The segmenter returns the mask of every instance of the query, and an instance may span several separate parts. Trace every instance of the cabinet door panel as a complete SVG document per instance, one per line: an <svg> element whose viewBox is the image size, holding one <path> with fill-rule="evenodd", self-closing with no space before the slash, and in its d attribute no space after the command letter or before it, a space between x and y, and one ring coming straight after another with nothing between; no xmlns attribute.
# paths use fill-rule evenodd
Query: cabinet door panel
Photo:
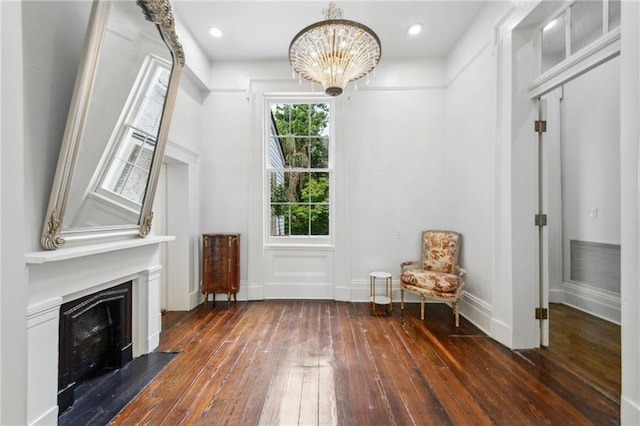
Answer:
<svg viewBox="0 0 640 426"><path fill-rule="evenodd" d="M236 294L239 289L239 234L203 234L203 293L219 293Z"/></svg>

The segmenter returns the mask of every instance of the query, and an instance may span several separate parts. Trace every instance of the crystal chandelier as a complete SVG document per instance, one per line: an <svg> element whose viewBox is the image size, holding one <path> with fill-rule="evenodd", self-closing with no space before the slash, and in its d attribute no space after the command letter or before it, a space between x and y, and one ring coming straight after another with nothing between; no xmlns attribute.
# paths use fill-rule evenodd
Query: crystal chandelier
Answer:
<svg viewBox="0 0 640 426"><path fill-rule="evenodd" d="M342 19L342 10L330 1L328 9L323 10L326 19L311 25L300 31L293 39L289 48L289 60L295 72L305 79L322 84L326 94L330 96L337 96L342 93L347 83L361 78L370 73L379 62L381 55L381 44L379 38L371 29L364 25L353 21Z"/></svg>

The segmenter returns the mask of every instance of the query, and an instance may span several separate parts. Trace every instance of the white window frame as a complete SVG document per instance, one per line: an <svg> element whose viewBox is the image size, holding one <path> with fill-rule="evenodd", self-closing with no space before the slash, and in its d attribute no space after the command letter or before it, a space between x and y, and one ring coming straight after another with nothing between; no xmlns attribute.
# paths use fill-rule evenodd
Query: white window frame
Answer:
<svg viewBox="0 0 640 426"><path fill-rule="evenodd" d="M264 240L266 246L298 246L333 247L335 239L335 209L336 195L335 190L336 186L335 159L336 111L336 106L333 99L315 94L265 94L263 108L262 157L263 179L263 222ZM329 236L301 235L271 236L271 201L270 175L273 170L270 166L270 152L269 148L271 133L271 108L272 104L327 104L329 108L329 121L328 166L326 170L329 176Z"/></svg>

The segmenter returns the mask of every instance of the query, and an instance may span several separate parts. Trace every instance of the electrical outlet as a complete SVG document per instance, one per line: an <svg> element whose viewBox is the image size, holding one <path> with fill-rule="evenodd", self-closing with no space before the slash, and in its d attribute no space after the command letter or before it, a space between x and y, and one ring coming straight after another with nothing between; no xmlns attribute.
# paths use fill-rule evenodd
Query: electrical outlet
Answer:
<svg viewBox="0 0 640 426"><path fill-rule="evenodd" d="M402 237L402 231L400 229L396 229L395 231L396 239L401 239Z"/></svg>
<svg viewBox="0 0 640 426"><path fill-rule="evenodd" d="M589 210L589 214L588 217L592 219L597 219L598 217L598 210L597 208L593 208Z"/></svg>

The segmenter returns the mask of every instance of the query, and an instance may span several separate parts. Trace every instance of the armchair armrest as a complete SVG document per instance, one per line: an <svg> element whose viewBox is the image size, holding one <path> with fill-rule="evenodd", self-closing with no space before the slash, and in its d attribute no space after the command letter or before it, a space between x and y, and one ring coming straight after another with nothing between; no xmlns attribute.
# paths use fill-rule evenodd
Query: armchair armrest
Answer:
<svg viewBox="0 0 640 426"><path fill-rule="evenodd" d="M400 266L401 266L401 270L403 270L408 266L418 264L420 263L420 261L414 260L412 261L408 261L402 262Z"/></svg>
<svg viewBox="0 0 640 426"><path fill-rule="evenodd" d="M466 270L462 268L458 265L455 265L455 268L458 276L459 275L461 277L465 276L466 272Z"/></svg>

